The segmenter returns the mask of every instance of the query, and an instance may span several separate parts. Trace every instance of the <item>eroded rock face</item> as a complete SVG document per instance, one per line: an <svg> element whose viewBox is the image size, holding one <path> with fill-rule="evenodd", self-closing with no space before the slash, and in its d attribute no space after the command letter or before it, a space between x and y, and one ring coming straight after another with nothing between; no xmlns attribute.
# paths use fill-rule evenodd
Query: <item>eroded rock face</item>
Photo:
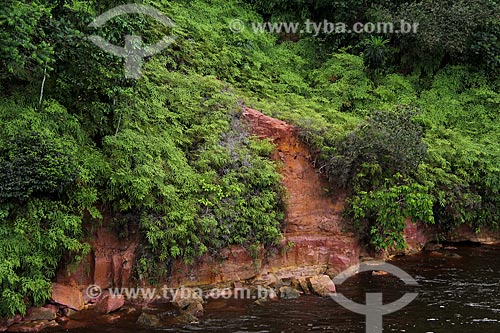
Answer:
<svg viewBox="0 0 500 333"><path fill-rule="evenodd" d="M480 232L477 232L471 228L465 225L463 225L448 234L447 240L453 242L462 242L466 241L475 242L483 244L500 244L500 234L497 230L496 232L488 229L489 228L482 228Z"/></svg>
<svg viewBox="0 0 500 333"><path fill-rule="evenodd" d="M79 287L83 289L90 285L97 285L103 290L112 287L126 287L133 286L131 279L136 249L139 243L139 237L137 227L131 226L129 236L121 239L115 230L111 227L109 222L110 218L106 216L102 226L94 230L92 236L88 240L92 247L92 253L88 255L76 269L70 275L65 267L58 271L57 278L57 282L67 285Z"/></svg>
<svg viewBox="0 0 500 333"><path fill-rule="evenodd" d="M411 222L410 218L406 219L405 238L408 247L406 253L412 254L422 250L431 251L442 248L440 244L435 244L436 239L443 239L449 242L472 242L484 244L500 244L500 233L483 228L478 232L465 225L462 225L447 234L441 234L436 230L434 226L424 225L420 223Z"/></svg>
<svg viewBox="0 0 500 333"><path fill-rule="evenodd" d="M407 253L413 253L420 252L425 246L429 241L433 239L432 232L430 229L417 222L412 222L411 218L406 218L406 227L404 233L405 240L407 245Z"/></svg>

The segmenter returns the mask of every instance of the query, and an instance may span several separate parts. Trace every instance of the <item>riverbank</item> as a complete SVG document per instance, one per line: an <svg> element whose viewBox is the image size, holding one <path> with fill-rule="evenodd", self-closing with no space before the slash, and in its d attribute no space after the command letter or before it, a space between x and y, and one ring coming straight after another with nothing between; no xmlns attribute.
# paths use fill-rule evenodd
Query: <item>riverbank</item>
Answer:
<svg viewBox="0 0 500 333"><path fill-rule="evenodd" d="M253 294L248 298L259 305L263 305L267 299L296 299L300 294L326 296L335 289L331 277L373 255L367 252L343 215L346 194L340 192L335 194L325 191L328 187L327 180L313 165L310 151L299 140L297 130L285 122L266 116L255 110L246 108L242 115L242 121L248 124L251 132L261 138L270 140L276 148L271 158L279 163L284 185L288 193L288 198L284 236L279 250L271 253L261 249L256 253L252 254L242 247L235 246L222 250L218 257L204 256L191 265L187 265L180 260L173 263L170 276L159 284L170 288L199 287L205 289L248 288ZM112 325L122 321L138 323L144 327L167 327L176 323L197 322L207 307L203 301L190 299L180 302L173 297L165 298L158 302L154 299L138 300L101 294L91 297L88 292L91 285L103 292L109 288L148 288L144 281L135 281L133 271L137 249L142 245L138 231L133 228L127 237L119 237L115 231L105 223L100 227L95 229L89 241L93 250L76 269L60 268L54 285L51 302L44 307L31 309L25 317L18 316L0 325L0 329L12 332L36 332L46 328L62 327L69 330L87 326ZM428 246L434 257L454 259L439 251L441 247L432 245L437 239L435 229L412 222L408 218L405 233L405 239L408 246L405 254L417 254ZM461 226L444 239L453 242L468 241L491 244L500 241L500 234L483 230L480 234ZM155 312L158 306L172 303L181 304L167 311ZM256 287L266 288L268 297L259 297L256 293Z"/></svg>
<svg viewBox="0 0 500 333"><path fill-rule="evenodd" d="M447 332L452 331L497 333L499 311L496 296L500 288L497 268L500 250L499 246L463 244L457 245L457 249L447 252L458 254L461 258L436 257L431 251L409 256L398 257L390 262L406 271L416 279L420 285L418 288L407 287L398 279L389 275L360 274L337 286L338 291L356 302L363 303L366 292L383 292L385 301L391 302L401 297L404 292L419 292L417 299L401 311L384 317L384 328L393 331L420 332ZM178 312L171 303L150 304L141 308L127 306L113 314L98 316L91 310L86 310L74 315L64 328L51 329L54 332L62 332L69 329L79 333L89 333L97 331L128 333L149 332L148 327L136 322L143 312L159 318L162 329L167 332L208 332L231 333L236 331L247 332L305 332L309 331L332 332L364 332L364 320L362 316L354 314L343 308L328 297L302 295L295 299L276 299L257 305L254 300L234 299L224 299L210 300L204 305L205 311L198 322L184 323L178 321Z"/></svg>

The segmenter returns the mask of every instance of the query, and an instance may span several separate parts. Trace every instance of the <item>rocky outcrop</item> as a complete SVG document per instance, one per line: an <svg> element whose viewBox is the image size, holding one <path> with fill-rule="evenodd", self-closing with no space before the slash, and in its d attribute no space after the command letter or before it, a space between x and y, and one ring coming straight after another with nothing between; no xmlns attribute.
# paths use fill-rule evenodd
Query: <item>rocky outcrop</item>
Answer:
<svg viewBox="0 0 500 333"><path fill-rule="evenodd" d="M299 140L296 128L282 121L264 115L258 111L246 108L241 117L253 134L271 141L277 147L271 158L281 163L282 181L288 192L285 237L282 243L282 251L271 256L266 256L263 250L256 260L243 247L235 246L221 250L217 259L206 255L192 265L186 265L180 261L174 262L172 270L173 274L166 283L171 287L208 285L252 279L259 274L274 273L278 278L307 277L325 273L333 275L358 262L360 251L359 243L353 234L345 231L345 222L342 217L345 200L345 193L329 193L324 190L329 187L327 181L313 166L310 152ZM65 270L60 270L56 281L66 285L78 286L82 290L92 283L102 288L133 286L131 279L132 269L139 240L137 229L130 228L129 237L119 238L116 232L110 228L105 218L103 226L94 230L91 242L93 251L84 263L70 274Z"/></svg>
<svg viewBox="0 0 500 333"><path fill-rule="evenodd" d="M491 230L487 228L483 228L477 232L471 228L465 225L462 225L455 230L451 232L447 235L446 240L452 242L472 242L484 244L500 244L500 232Z"/></svg>
<svg viewBox="0 0 500 333"><path fill-rule="evenodd" d="M163 283L172 288L221 284L237 281L266 285L273 299L277 293L286 298L294 298L301 294L297 289L324 295L335 290L326 280L326 274L334 275L357 262L362 251L355 236L347 230L342 214L345 201L345 194L328 192L328 181L314 168L309 150L300 142L296 128L284 122L264 115L258 111L246 108L241 117L252 133L270 141L277 147L271 157L279 163L283 183L288 193L288 197L284 235L280 251L271 256L262 249L255 259L245 249L237 245L221 250L217 259L206 255L193 264L187 265L181 261L174 261L171 276ZM92 230L92 235L88 240L93 250L78 267L60 269L53 287L52 302L59 305L60 315L72 310L82 310L85 303L97 303L94 307L95 313L106 314L117 310L123 306L124 298L114 298L105 293L97 298L82 297L82 293L89 285L96 285L105 290L110 287L137 286L132 279L132 270L140 240L137 226L129 228L127 237L121 238L110 225L111 217L105 217L102 226ZM176 293L173 303L187 322L195 321L203 312L203 299L188 298ZM138 322L146 326L157 327L160 323L159 318L146 313L140 316ZM58 320L64 323L64 328L71 328L77 321L58 316ZM282 281L293 279L297 282L294 286L283 285Z"/></svg>
<svg viewBox="0 0 500 333"><path fill-rule="evenodd" d="M329 186L327 181L313 166L310 151L299 141L297 128L284 122L267 116L255 110L246 108L241 118L248 124L253 134L270 141L277 147L271 157L281 164L282 181L288 193L288 197L284 235L282 245L283 251L267 258L263 252L254 260L244 248L234 246L221 251L220 256L223 260L204 257L196 264L187 266L180 262L175 263L173 270L175 272L169 281L171 285L183 285L188 286L203 285L251 279L256 276L272 273L279 278L308 277L325 273L333 275L356 263L362 250L354 234L345 231L347 225L342 216L345 200L345 192L333 193L325 191Z"/></svg>
<svg viewBox="0 0 500 333"><path fill-rule="evenodd" d="M449 243L470 242L484 244L500 244L500 233L497 231L492 231L486 228L476 231L465 225L460 226L454 230L447 233L440 232L433 226L424 225L417 222L412 222L409 217L406 221L406 227L404 232L405 240L407 245L406 254L411 254L419 252L423 250L430 251L439 250L442 246L442 244L436 243L438 239Z"/></svg>
<svg viewBox="0 0 500 333"><path fill-rule="evenodd" d="M132 270L135 259L135 252L139 242L138 227L131 225L128 237L119 237L117 232L110 227L109 218L107 216L102 226L93 230L93 234L88 240L92 248L92 253L87 256L75 270L69 270L66 266L57 273L57 282L65 285L76 286L83 288L90 285L97 285L103 290L110 287L125 287L131 285Z"/></svg>
<svg viewBox="0 0 500 333"><path fill-rule="evenodd" d="M294 278L304 278L325 274L332 276L357 263L360 255L366 255L355 235L347 231L350 227L342 217L345 200L345 192L326 190L330 188L326 179L314 167L309 149L299 140L297 129L290 124L267 116L253 109L246 108L241 117L252 133L273 143L276 148L271 157L279 163L283 183L288 193L288 197L284 235L280 251L270 256L262 250L256 258L252 257L243 247L234 246L221 250L217 259L206 255L193 264L187 265L180 261L174 261L170 278L163 282L170 287L211 285L236 281L256 280L265 276L273 276L278 279ZM115 230L109 227L109 217L104 219L102 227L96 228L89 240L93 250L84 263L68 274L68 269L62 269L57 276L57 282L66 285L78 287L82 290L92 284L99 285L103 290L109 287L124 287L137 285L131 279L136 250L140 241L138 227L130 227L128 237L120 238ZM408 219L405 235L409 253L420 251L427 243L435 238L433 230ZM500 238L488 233L485 237L463 230L452 236L457 240L476 240L484 242L500 242ZM82 308L80 300L68 302L63 299L62 303L73 303L67 307Z"/></svg>

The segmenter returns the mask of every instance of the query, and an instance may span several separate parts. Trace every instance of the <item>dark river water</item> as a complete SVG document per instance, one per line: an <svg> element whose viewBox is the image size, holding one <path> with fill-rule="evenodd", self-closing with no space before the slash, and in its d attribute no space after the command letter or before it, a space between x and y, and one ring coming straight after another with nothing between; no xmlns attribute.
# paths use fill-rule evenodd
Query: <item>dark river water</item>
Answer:
<svg viewBox="0 0 500 333"><path fill-rule="evenodd" d="M444 251L458 254L462 258L451 258L429 253L413 256L396 258L391 263L404 270L417 280L419 287L406 286L401 280L391 276L375 276L369 273L362 273L337 286L337 291L359 303L364 303L366 292L383 292L384 304L399 299L405 292L416 292L420 295L408 306L397 312L384 316L383 320L384 332L435 332L500 333L500 247L464 245L453 251ZM342 307L330 298L304 296L294 300L283 300L271 301L259 306L250 301L234 300L209 302L206 307L206 312L199 324L172 326L154 330L141 328L132 322L124 320L115 324L71 330L76 333L103 332L115 333L178 332L365 332L365 316L352 313Z"/></svg>

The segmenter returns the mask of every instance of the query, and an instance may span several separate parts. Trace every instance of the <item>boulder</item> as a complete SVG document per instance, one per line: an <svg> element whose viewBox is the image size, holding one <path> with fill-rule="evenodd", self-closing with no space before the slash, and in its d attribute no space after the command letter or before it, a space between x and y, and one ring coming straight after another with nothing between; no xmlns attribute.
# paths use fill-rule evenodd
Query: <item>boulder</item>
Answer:
<svg viewBox="0 0 500 333"><path fill-rule="evenodd" d="M51 298L53 302L57 303L78 311L83 309L84 305L82 293L76 288L71 287L56 283L53 283L52 288L52 293Z"/></svg>
<svg viewBox="0 0 500 333"><path fill-rule="evenodd" d="M28 310L27 315L22 319L25 321L50 320L48 321L56 319L56 314L57 310L52 307L51 308L39 307L33 307Z"/></svg>
<svg viewBox="0 0 500 333"><path fill-rule="evenodd" d="M436 251L432 251L429 255L430 257L443 258L445 257L445 254L441 252Z"/></svg>
<svg viewBox="0 0 500 333"><path fill-rule="evenodd" d="M55 319L56 321L59 325L64 326L70 321L70 318L69 318L65 316L59 316Z"/></svg>
<svg viewBox="0 0 500 333"><path fill-rule="evenodd" d="M255 304L259 306L263 306L264 305L268 302L269 302L269 299L267 298L260 298L256 300L255 299L254 304Z"/></svg>
<svg viewBox="0 0 500 333"><path fill-rule="evenodd" d="M328 275L317 275L319 276L314 276L309 279L309 281L312 291L316 294L323 297L328 296L330 296L336 293L336 289L334 283Z"/></svg>
<svg viewBox="0 0 500 333"><path fill-rule="evenodd" d="M153 314L142 313L137 320L136 323L140 325L150 327L157 328L162 326L160 318L157 315Z"/></svg>
<svg viewBox="0 0 500 333"><path fill-rule="evenodd" d="M299 297L300 296L300 292L292 287L284 286L279 289L279 294L281 299L295 299Z"/></svg>
<svg viewBox="0 0 500 333"><path fill-rule="evenodd" d="M445 257L453 259L460 259L463 257L459 255L460 254L454 253L447 253L446 252Z"/></svg>
<svg viewBox="0 0 500 333"><path fill-rule="evenodd" d="M120 295L116 296L114 295L110 295L109 292L105 292L98 302L97 302L95 307L94 309L97 313L104 314L108 314L119 309L124 306L125 302L124 296Z"/></svg>

